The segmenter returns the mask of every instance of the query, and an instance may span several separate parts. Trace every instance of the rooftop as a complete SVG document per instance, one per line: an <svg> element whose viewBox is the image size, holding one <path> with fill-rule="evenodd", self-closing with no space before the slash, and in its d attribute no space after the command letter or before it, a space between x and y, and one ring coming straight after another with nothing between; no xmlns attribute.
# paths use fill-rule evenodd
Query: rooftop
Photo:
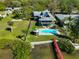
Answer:
<svg viewBox="0 0 79 59"><path fill-rule="evenodd" d="M40 21L52 21L52 18L50 17L43 17L38 20Z"/></svg>
<svg viewBox="0 0 79 59"><path fill-rule="evenodd" d="M55 14L55 16L61 20L64 20L62 19L70 17L73 18L79 18L79 14L69 14L71 15L67 14Z"/></svg>
<svg viewBox="0 0 79 59"><path fill-rule="evenodd" d="M33 11L33 15L36 17L37 15L39 17L44 16L45 17L50 15L48 15L49 11L47 10L43 10L45 11Z"/></svg>

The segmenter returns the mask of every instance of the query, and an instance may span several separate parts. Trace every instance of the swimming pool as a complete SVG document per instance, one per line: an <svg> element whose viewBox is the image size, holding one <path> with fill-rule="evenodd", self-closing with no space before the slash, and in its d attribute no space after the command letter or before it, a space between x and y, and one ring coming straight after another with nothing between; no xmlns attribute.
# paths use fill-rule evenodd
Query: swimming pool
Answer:
<svg viewBox="0 0 79 59"><path fill-rule="evenodd" d="M53 29L47 29L43 30L40 30L41 32L48 33L56 34L57 32L57 30Z"/></svg>
<svg viewBox="0 0 79 59"><path fill-rule="evenodd" d="M37 31L39 35L49 35L60 34L58 30L54 29L38 29Z"/></svg>

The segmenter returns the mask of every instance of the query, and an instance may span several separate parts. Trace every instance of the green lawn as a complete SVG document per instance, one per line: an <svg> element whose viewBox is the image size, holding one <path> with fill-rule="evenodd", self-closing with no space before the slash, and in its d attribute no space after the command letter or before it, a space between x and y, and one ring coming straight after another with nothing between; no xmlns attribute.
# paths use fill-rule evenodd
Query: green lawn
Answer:
<svg viewBox="0 0 79 59"><path fill-rule="evenodd" d="M29 21L27 20L16 22L14 22L13 28L13 32L10 32L5 29L9 26L8 25L7 22L13 19L9 16L5 18L0 21L0 40L2 39L2 41L0 41L0 49L1 54L0 52L0 58L3 59L7 58L8 59L12 59L12 51L11 53L10 49L5 49L7 47L4 47L9 44L10 44L10 39L11 41L17 39L16 36L21 35L24 33L22 31L28 28ZM32 41L30 42L35 41L43 41L52 39L52 36L37 36L30 34L31 31L35 28L41 28L37 26L35 26L35 23L37 22L33 21L31 22L32 24L30 28L28 36L27 36L29 41ZM1 48L5 48L3 49L1 49ZM6 56L5 57L5 55L6 55Z"/></svg>
<svg viewBox="0 0 79 59"><path fill-rule="evenodd" d="M4 11L0 11L0 14L4 14Z"/></svg>
<svg viewBox="0 0 79 59"><path fill-rule="evenodd" d="M28 23L27 25L28 21L15 22L14 23L13 28L13 32L10 32L6 30L7 26L8 26L7 23L9 20L6 20L6 18L1 21L0 22L0 39L16 39L16 36L22 33L22 29L23 30L27 27Z"/></svg>
<svg viewBox="0 0 79 59"><path fill-rule="evenodd" d="M30 41L43 41L52 39L54 36L50 35L50 36L45 35L47 36L43 35L42 37L42 35L38 36L33 35L29 33L28 38ZM39 26L35 26L36 21L35 23L35 21L30 22L32 23L32 25L30 29L30 33L34 28L36 28L38 29L43 27Z"/></svg>
<svg viewBox="0 0 79 59"><path fill-rule="evenodd" d="M7 22L13 19L9 16L5 18L0 21L0 39L16 39L16 36L21 35L24 33L22 31L26 29L27 29L29 22L28 20L21 21L15 22L14 23L13 28L13 32L10 32L5 29L9 26L8 25ZM30 22L32 23L32 24L30 28L30 30L28 36L28 40L31 41L38 41L43 40L41 41L45 40L49 40L52 39L52 36L39 36L31 35L30 32L35 28L41 28L37 26L35 26L35 21Z"/></svg>

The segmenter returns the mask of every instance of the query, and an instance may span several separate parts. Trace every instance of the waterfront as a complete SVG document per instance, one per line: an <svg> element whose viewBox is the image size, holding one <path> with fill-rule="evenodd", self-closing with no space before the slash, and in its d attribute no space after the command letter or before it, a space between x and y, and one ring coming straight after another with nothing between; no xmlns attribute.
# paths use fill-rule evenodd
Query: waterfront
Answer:
<svg viewBox="0 0 79 59"><path fill-rule="evenodd" d="M43 44L45 45L34 46L36 47L32 50L31 55L31 59L56 59L52 48L50 44L45 44L47 45ZM79 59L79 51L75 52L77 53L72 54L68 54L64 52L62 52L62 53L64 57L64 59Z"/></svg>

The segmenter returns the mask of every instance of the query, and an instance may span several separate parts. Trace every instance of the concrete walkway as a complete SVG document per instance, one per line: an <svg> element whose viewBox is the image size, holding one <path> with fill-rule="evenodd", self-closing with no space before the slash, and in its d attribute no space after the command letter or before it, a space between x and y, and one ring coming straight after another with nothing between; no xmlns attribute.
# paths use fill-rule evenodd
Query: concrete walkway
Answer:
<svg viewBox="0 0 79 59"><path fill-rule="evenodd" d="M79 50L79 44L75 43L72 43L76 50Z"/></svg>
<svg viewBox="0 0 79 59"><path fill-rule="evenodd" d="M79 50L79 44L75 43L72 43L70 40L71 44L75 47L75 50Z"/></svg>
<svg viewBox="0 0 79 59"><path fill-rule="evenodd" d="M47 44L54 42L51 40L47 41L43 41L35 42L31 42L31 45L33 49L35 45ZM57 41L57 40L56 39L56 41Z"/></svg>
<svg viewBox="0 0 79 59"><path fill-rule="evenodd" d="M11 20L15 22L16 21L24 21L21 19L15 19Z"/></svg>
<svg viewBox="0 0 79 59"><path fill-rule="evenodd" d="M32 45L38 45L43 44L52 43L52 40L48 40L50 41L43 41L35 42L31 42Z"/></svg>
<svg viewBox="0 0 79 59"><path fill-rule="evenodd" d="M31 45L33 49L35 45L39 45L52 43L54 41L50 40L48 41L43 41L35 42L31 42ZM73 46L74 46L76 50L79 50L79 44L75 43L73 43L70 41Z"/></svg>

